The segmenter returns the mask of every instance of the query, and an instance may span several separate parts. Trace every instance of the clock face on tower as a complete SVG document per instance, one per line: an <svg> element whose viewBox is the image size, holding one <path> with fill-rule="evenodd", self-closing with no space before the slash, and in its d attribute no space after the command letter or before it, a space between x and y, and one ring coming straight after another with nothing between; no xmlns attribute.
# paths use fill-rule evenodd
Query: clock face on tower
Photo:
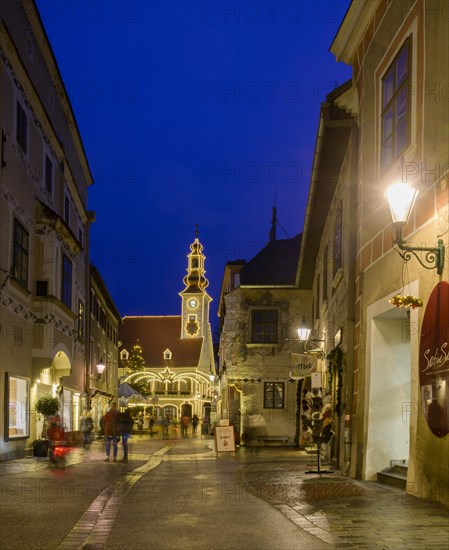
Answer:
<svg viewBox="0 0 449 550"><path fill-rule="evenodd" d="M198 305L198 301L195 299L193 298L188 301L188 305L191 309L195 309Z"/></svg>

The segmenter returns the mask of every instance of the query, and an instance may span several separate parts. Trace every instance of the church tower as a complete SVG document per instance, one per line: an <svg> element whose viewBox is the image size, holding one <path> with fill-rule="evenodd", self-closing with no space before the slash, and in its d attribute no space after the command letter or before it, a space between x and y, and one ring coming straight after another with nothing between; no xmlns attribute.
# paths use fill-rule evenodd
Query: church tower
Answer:
<svg viewBox="0 0 449 550"><path fill-rule="evenodd" d="M209 282L205 276L204 264L206 256L202 253L203 247L198 239L198 224L195 233L195 240L190 246L191 252L187 255L188 261L187 274L184 278L185 289L179 293L182 299L182 308L181 339L203 337L210 332L209 317L209 305L212 299L207 293L206 289L209 284Z"/></svg>

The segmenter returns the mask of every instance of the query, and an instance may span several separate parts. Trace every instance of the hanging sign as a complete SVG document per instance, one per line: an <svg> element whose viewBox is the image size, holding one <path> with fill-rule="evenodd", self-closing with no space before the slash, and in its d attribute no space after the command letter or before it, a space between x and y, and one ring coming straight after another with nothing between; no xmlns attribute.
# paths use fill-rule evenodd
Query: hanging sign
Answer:
<svg viewBox="0 0 449 550"><path fill-rule="evenodd" d="M444 281L437 284L431 294L424 315L421 331L419 358L419 369L422 405L427 422L432 433L438 437L443 437L449 433L449 304L449 283Z"/></svg>
<svg viewBox="0 0 449 550"><path fill-rule="evenodd" d="M299 380L310 374L313 370L316 365L316 356L308 355L291 353L291 361L290 378L294 380Z"/></svg>

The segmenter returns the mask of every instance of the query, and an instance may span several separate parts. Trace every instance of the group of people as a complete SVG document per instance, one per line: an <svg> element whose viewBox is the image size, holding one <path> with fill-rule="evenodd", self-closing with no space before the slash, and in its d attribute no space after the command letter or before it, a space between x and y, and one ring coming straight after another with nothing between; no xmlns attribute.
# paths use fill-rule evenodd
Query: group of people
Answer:
<svg viewBox="0 0 449 550"><path fill-rule="evenodd" d="M113 462L117 462L118 448L119 439L121 439L123 450L123 457L119 462L128 463L128 440L131 435L134 421L128 409L118 412L116 403L112 403L108 412L100 419L100 426L101 432L105 437L105 447L106 455L105 462L110 462L111 446L113 453Z"/></svg>
<svg viewBox="0 0 449 550"><path fill-rule="evenodd" d="M181 435L183 436L187 436L188 434L188 428L191 423L192 427L192 435L196 434L197 427L199 422L199 418L195 413L191 419L186 415L181 416L180 423L181 431Z"/></svg>
<svg viewBox="0 0 449 550"><path fill-rule="evenodd" d="M112 461L117 463L118 449L118 444L121 440L123 451L123 458L118 462L128 463L128 455L129 453L128 440L132 433L134 422L140 435L142 434L144 419L142 412L139 412L135 422L129 410L119 411L116 403L112 402L109 409L103 416L100 421L100 430L105 439L105 451L106 455L105 462L109 462L111 458L111 449L112 451ZM84 449L90 445L94 426L92 419L89 413L85 413L81 419L80 430L83 434L83 438ZM192 433L196 434L197 427L199 423L199 417L195 414L191 419L188 415L183 415L180 420L181 436L188 436L188 427L192 424ZM167 415L162 419L163 437L168 437L168 433L170 424L170 417ZM149 424L150 434L153 434L153 428L155 421L153 415L149 419Z"/></svg>
<svg viewBox="0 0 449 550"><path fill-rule="evenodd" d="M186 437L188 434L188 429L191 424L192 426L192 433L196 434L197 427L199 423L199 418L195 413L192 418L191 418L185 414L181 416L179 423L182 436ZM163 430L162 434L163 438L167 438L169 434L169 428L171 421L169 414L165 416L162 420L162 426ZM175 431L177 431L178 420L173 420L173 424L175 425Z"/></svg>
<svg viewBox="0 0 449 550"><path fill-rule="evenodd" d="M148 428L150 432L150 436L151 434L152 436L155 420L152 414L149 418L145 415L145 417L142 412L139 412L136 421L136 423L139 435L143 434L144 425L148 422Z"/></svg>

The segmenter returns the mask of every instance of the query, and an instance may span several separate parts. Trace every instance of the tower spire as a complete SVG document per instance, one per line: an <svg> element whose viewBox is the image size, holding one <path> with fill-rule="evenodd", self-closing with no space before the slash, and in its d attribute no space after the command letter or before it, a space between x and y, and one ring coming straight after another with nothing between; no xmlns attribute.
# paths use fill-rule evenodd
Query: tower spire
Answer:
<svg viewBox="0 0 449 550"><path fill-rule="evenodd" d="M277 216L277 212L275 204L272 209L272 215L271 228L269 234L269 242L272 242L276 240L276 236Z"/></svg>
<svg viewBox="0 0 449 550"><path fill-rule="evenodd" d="M182 311L181 338L192 338L203 337L208 329L209 317L209 303L211 299L206 290L209 283L205 275L205 270L204 263L206 258L203 252L203 247L198 238L198 224L196 224L195 237L194 241L190 246L190 252L187 257L188 259L187 274L183 280L185 286L184 290L179 293L182 299Z"/></svg>

